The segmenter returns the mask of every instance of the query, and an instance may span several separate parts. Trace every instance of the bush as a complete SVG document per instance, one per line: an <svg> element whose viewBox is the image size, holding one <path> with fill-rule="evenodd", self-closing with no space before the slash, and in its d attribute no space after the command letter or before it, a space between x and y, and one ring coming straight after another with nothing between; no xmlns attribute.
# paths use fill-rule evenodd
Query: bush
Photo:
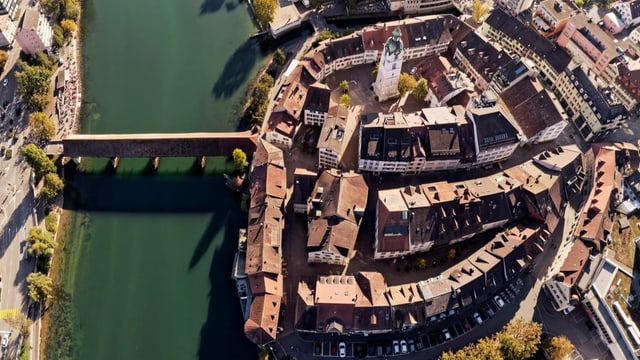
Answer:
<svg viewBox="0 0 640 360"><path fill-rule="evenodd" d="M46 230L50 232L55 234L57 231L57 214L54 212L50 212L45 218L45 222Z"/></svg>

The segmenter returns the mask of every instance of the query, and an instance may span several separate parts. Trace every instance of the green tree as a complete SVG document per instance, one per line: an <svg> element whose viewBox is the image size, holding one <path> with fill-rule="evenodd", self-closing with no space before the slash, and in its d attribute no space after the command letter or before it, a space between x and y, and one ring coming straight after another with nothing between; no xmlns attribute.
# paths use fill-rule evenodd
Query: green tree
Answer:
<svg viewBox="0 0 640 360"><path fill-rule="evenodd" d="M269 28L269 24L273 21L277 7L277 0L253 0L253 7L256 20L261 28L265 30Z"/></svg>
<svg viewBox="0 0 640 360"><path fill-rule="evenodd" d="M349 89L349 82L346 80L342 80L339 85L343 93L348 93Z"/></svg>
<svg viewBox="0 0 640 360"><path fill-rule="evenodd" d="M31 299L35 302L39 302L43 301L48 298L51 292L52 288L52 280L47 275L40 273L32 273L27 276L28 294Z"/></svg>
<svg viewBox="0 0 640 360"><path fill-rule="evenodd" d="M274 84L274 80L269 74L263 74L259 79L252 93L252 96L245 110L244 115L245 119L249 122L250 125L260 125L262 122L266 113L269 101L269 93Z"/></svg>
<svg viewBox="0 0 640 360"><path fill-rule="evenodd" d="M244 171L244 169L248 166L247 155L242 149L236 148L233 151L233 156L234 166L236 170L240 171Z"/></svg>
<svg viewBox="0 0 640 360"><path fill-rule="evenodd" d="M349 108L351 99L349 95L347 94L342 94L339 101L341 105L342 105L346 108Z"/></svg>
<svg viewBox="0 0 640 360"><path fill-rule="evenodd" d="M53 32L52 39L53 45L58 48L62 48L64 45L64 31L60 25L56 24L54 24L52 28Z"/></svg>
<svg viewBox="0 0 640 360"><path fill-rule="evenodd" d="M60 25L64 31L65 38L66 37L70 37L77 29L77 27L74 21L69 19L65 19L61 21Z"/></svg>
<svg viewBox="0 0 640 360"><path fill-rule="evenodd" d="M47 157L43 150L39 148L33 144L29 144L21 147L20 150L22 155L25 159L27 163L31 166L36 174L36 178L41 178L47 174L52 173L56 171L56 167L54 163Z"/></svg>
<svg viewBox="0 0 640 360"><path fill-rule="evenodd" d="M448 260L452 260L456 258L456 250L454 249L450 249L447 254L447 256Z"/></svg>
<svg viewBox="0 0 640 360"><path fill-rule="evenodd" d="M57 230L57 217L56 213L52 210L45 218L45 226L47 231L53 233L51 234L55 234Z"/></svg>
<svg viewBox="0 0 640 360"><path fill-rule="evenodd" d="M8 59L8 54L6 51L2 50L0 50L0 71L4 69L4 65L5 66Z"/></svg>
<svg viewBox="0 0 640 360"><path fill-rule="evenodd" d="M57 66L57 60L54 54L49 55L43 52L44 51L39 51L37 52L36 53L36 58L38 62L39 65L44 67L49 70L53 73L56 70Z"/></svg>
<svg viewBox="0 0 640 360"><path fill-rule="evenodd" d="M502 360L503 358L502 354L500 350L500 345L498 341L493 337L486 337L480 339L474 346L474 352L471 358L475 359L494 360Z"/></svg>
<svg viewBox="0 0 640 360"><path fill-rule="evenodd" d="M564 360L571 352L574 348L574 346L568 338L564 336L554 336L545 345L545 349L548 353L551 359L552 360Z"/></svg>
<svg viewBox="0 0 640 360"><path fill-rule="evenodd" d="M410 92L416 87L417 83L414 77L413 76L406 73L401 73L399 78L398 85L398 90L402 96L409 92Z"/></svg>
<svg viewBox="0 0 640 360"><path fill-rule="evenodd" d="M64 183L57 173L52 172L44 175L44 185L42 191L42 193L47 201L52 202L64 188Z"/></svg>
<svg viewBox="0 0 640 360"><path fill-rule="evenodd" d="M377 76L379 69L379 62L376 62L374 68L373 72L372 70L372 75L375 76Z"/></svg>
<svg viewBox="0 0 640 360"><path fill-rule="evenodd" d="M61 13L61 1L59 0L40 0L40 5L44 13L53 17L58 17Z"/></svg>
<svg viewBox="0 0 640 360"><path fill-rule="evenodd" d="M26 241L29 245L28 251L30 255L39 257L43 256L47 257L52 255L55 247L55 239L51 233L38 227L32 227L29 231Z"/></svg>
<svg viewBox="0 0 640 360"><path fill-rule="evenodd" d="M53 122L45 113L41 112L34 112L29 115L29 124L31 128L32 133L39 139L44 140L50 140L55 134L55 126Z"/></svg>
<svg viewBox="0 0 640 360"><path fill-rule="evenodd" d="M497 335L503 355L506 360L521 360L530 358L536 353L541 342L541 336L542 328L541 324L531 321L527 321L521 318L518 318L508 323Z"/></svg>
<svg viewBox="0 0 640 360"><path fill-rule="evenodd" d="M584 7L585 3L585 1L583 0L575 0L574 2L576 6L580 8Z"/></svg>
<svg viewBox="0 0 640 360"><path fill-rule="evenodd" d="M276 65L281 66L283 66L286 62L287 58L285 54L282 50L283 49L278 48L274 53L273 57L273 61Z"/></svg>
<svg viewBox="0 0 640 360"><path fill-rule="evenodd" d="M67 0L65 1L64 10L64 17L70 19L74 21L78 21L80 14L80 7L76 0Z"/></svg>
<svg viewBox="0 0 640 360"><path fill-rule="evenodd" d="M417 81L415 88L414 88L412 93L416 100L420 101L424 101L429 91L427 79L421 78Z"/></svg>
<svg viewBox="0 0 640 360"><path fill-rule="evenodd" d="M32 321L24 314L20 312L14 313L8 313L3 319L11 328L19 332L23 337L27 337L29 334Z"/></svg>
<svg viewBox="0 0 640 360"><path fill-rule="evenodd" d="M481 0L474 0L472 10L472 16L474 20L478 23L481 23L484 19L484 18L489 11L489 7Z"/></svg>
<svg viewBox="0 0 640 360"><path fill-rule="evenodd" d="M15 75L17 82L17 94L21 96L26 100L27 104L31 110L42 111L50 101L50 85L53 72L44 66L31 66L24 62L20 61L18 65L21 70L16 72Z"/></svg>

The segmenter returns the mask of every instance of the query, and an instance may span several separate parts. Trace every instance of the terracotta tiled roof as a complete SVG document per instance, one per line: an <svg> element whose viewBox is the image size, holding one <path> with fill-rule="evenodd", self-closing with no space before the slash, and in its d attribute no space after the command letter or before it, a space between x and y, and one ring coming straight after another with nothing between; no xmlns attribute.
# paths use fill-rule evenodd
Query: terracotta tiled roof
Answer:
<svg viewBox="0 0 640 360"><path fill-rule="evenodd" d="M245 323L244 330L245 334L249 340L256 344L261 346L276 339L278 320L281 302L281 296L266 294L268 295L259 295L253 298L249 317Z"/></svg>

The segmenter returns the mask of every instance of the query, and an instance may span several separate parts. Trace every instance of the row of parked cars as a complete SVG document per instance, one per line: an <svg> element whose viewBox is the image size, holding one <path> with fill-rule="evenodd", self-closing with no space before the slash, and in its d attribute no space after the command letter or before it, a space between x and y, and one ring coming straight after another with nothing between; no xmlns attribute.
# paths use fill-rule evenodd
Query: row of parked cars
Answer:
<svg viewBox="0 0 640 360"><path fill-rule="evenodd" d="M357 344L353 344L353 355L349 354L349 356L364 358L365 357L380 357L410 353L433 347L449 341L465 333L482 324L488 319L494 316L503 307L508 303L514 300L524 284L522 279L518 278L488 301L482 304L470 315L461 317L452 324L441 329L429 331L430 326L436 328L435 323L441 322L445 319L450 317L448 313L443 317L438 316L425 328L411 336L407 336L393 340ZM341 342L337 344L332 344L330 356L347 357L347 344ZM323 356L318 351L315 356ZM454 312L451 317L458 314ZM426 328L427 334L423 333Z"/></svg>

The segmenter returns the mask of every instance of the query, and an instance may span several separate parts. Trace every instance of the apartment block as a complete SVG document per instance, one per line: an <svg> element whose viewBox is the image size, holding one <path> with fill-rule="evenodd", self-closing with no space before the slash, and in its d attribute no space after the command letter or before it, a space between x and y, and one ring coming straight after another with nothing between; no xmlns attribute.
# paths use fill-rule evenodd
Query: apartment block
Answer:
<svg viewBox="0 0 640 360"><path fill-rule="evenodd" d="M539 33L548 38L554 37L561 32L571 16L572 16L581 10L571 1L557 0L546 0L539 3L533 14L531 24Z"/></svg>
<svg viewBox="0 0 640 360"><path fill-rule="evenodd" d="M30 55L34 55L39 51L45 51L50 48L52 41L52 29L46 17L37 10L32 8L27 8L24 12L21 22L20 29L16 35L16 39L24 52Z"/></svg>

